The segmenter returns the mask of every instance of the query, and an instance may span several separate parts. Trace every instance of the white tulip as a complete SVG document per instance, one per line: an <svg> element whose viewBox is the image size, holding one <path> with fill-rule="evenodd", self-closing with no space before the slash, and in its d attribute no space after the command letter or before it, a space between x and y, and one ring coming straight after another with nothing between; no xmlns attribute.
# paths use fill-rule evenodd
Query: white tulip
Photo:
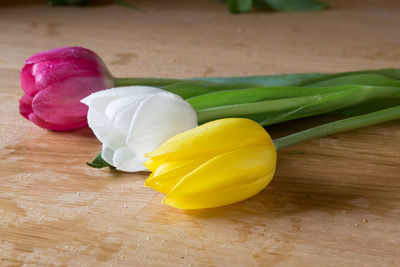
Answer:
<svg viewBox="0 0 400 267"><path fill-rule="evenodd" d="M90 107L87 115L89 127L91 128L96 136L103 143L102 156L105 161L120 170L130 172L147 170L143 164L147 159L143 155L157 148L170 137L193 128L197 126L197 115L191 105L179 96L157 88L142 86L131 86L114 88L97 92L80 101Z"/></svg>

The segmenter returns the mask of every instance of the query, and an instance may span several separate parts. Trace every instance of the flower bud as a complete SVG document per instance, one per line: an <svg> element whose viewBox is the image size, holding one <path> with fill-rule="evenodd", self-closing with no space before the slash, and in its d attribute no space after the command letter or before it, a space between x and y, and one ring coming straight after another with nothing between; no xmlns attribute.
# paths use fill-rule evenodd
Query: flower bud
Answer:
<svg viewBox="0 0 400 267"><path fill-rule="evenodd" d="M179 96L154 87L136 86L120 87L101 91L93 94L82 100L82 102L89 106L88 117L89 126L93 131L96 136L103 144L102 157L106 162L120 170L131 172L148 170L143 164L147 159L143 155L157 148L169 138L177 134L193 128L197 126L197 117L196 113L189 103L184 100Z"/></svg>
<svg viewBox="0 0 400 267"><path fill-rule="evenodd" d="M244 200L256 194L266 187L273 177L276 166L276 150L268 133L257 123L249 119L229 118L210 122L172 137L152 152L144 155L150 159L143 164L153 173L145 180L145 185L165 194L164 203L173 207L183 209L197 209L223 206Z"/></svg>
<svg viewBox="0 0 400 267"><path fill-rule="evenodd" d="M87 108L84 104L80 103L81 99L97 91L112 87L114 84L113 79L100 57L90 50L79 47L64 47L45 51L34 55L26 60L23 68L21 72L21 86L25 94L20 100L19 110L24 117L43 128L60 131L80 128L87 125L86 115L87 113Z"/></svg>

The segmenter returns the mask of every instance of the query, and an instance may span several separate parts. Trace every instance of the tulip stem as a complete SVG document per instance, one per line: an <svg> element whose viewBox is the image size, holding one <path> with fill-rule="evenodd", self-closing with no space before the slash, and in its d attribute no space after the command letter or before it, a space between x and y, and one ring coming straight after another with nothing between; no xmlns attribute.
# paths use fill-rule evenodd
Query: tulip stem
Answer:
<svg viewBox="0 0 400 267"><path fill-rule="evenodd" d="M143 86L164 86L173 84L184 81L182 80L177 79L157 78L117 78L113 78L115 85L115 87L124 86L140 85Z"/></svg>
<svg viewBox="0 0 400 267"><path fill-rule="evenodd" d="M390 108L386 109L375 112L353 117L346 119L340 120L322 125L312 128L277 139L273 141L277 150L281 149L288 146L313 139L341 132L355 129L372 125L396 119L400 119L400 106Z"/></svg>

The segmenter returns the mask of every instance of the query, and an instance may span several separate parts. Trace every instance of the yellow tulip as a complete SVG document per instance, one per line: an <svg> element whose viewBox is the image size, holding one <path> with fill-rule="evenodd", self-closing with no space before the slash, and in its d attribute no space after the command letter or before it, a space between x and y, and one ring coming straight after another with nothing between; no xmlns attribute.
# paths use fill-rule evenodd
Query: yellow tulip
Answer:
<svg viewBox="0 0 400 267"><path fill-rule="evenodd" d="M268 133L257 123L249 119L237 118L228 118L210 122L172 137L155 150L144 155L150 159L143 164L153 173L145 180L145 185L165 194L164 203L173 207L183 209L199 209L223 206L247 199L264 189L272 179L276 168L276 150Z"/></svg>

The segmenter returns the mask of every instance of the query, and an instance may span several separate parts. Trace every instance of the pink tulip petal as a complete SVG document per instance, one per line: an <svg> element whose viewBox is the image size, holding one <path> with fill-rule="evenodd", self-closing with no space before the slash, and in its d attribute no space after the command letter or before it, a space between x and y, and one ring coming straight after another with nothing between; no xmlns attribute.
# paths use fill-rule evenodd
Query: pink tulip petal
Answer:
<svg viewBox="0 0 400 267"><path fill-rule="evenodd" d="M32 109L32 102L33 98L32 97L28 95L23 95L19 101L20 104L19 107L20 114L24 116L25 118L29 119L29 114L33 112Z"/></svg>
<svg viewBox="0 0 400 267"><path fill-rule="evenodd" d="M86 118L81 118L81 122L75 122L60 124L55 124L48 122L45 121L35 114L31 112L28 119L37 125L43 128L56 131L61 131L72 130L84 127L88 124L87 123Z"/></svg>
<svg viewBox="0 0 400 267"><path fill-rule="evenodd" d="M62 59L54 59L36 63L33 68L32 73L34 76L45 73L49 72L51 73L55 71L65 71L65 75L74 76L70 74L71 70L75 75L84 76L102 76L103 74L102 70L102 66L99 65L97 61L88 60L86 59L82 59L76 58L78 59L70 59L66 60Z"/></svg>
<svg viewBox="0 0 400 267"><path fill-rule="evenodd" d="M49 60L56 59L66 60L76 58L81 58L96 61L101 60L97 55L97 54L90 50L82 47L64 47L60 48L57 48L41 52L34 55L29 58L25 61L25 64L32 64L40 62Z"/></svg>
<svg viewBox="0 0 400 267"><path fill-rule="evenodd" d="M33 68L33 74L35 78L36 86L39 90L43 89L54 84L54 83L61 82L69 78L74 77L103 77L104 75L101 68L98 63L98 62L80 59L74 59L72 60L51 60L43 62L36 63Z"/></svg>
<svg viewBox="0 0 400 267"><path fill-rule="evenodd" d="M32 65L29 64L24 66L21 72L20 77L21 86L25 93L30 95L31 96L32 96L39 91L35 85L35 79L33 75L32 74Z"/></svg>
<svg viewBox="0 0 400 267"><path fill-rule="evenodd" d="M52 86L50 86L46 89L41 91L34 97L32 107L34 113L47 122L58 124L74 121L74 117L78 117L86 116L88 107L79 101L92 93L107 88L103 81L96 77L86 77L83 79L80 77L74 77L64 81L61 83L57 83Z"/></svg>

